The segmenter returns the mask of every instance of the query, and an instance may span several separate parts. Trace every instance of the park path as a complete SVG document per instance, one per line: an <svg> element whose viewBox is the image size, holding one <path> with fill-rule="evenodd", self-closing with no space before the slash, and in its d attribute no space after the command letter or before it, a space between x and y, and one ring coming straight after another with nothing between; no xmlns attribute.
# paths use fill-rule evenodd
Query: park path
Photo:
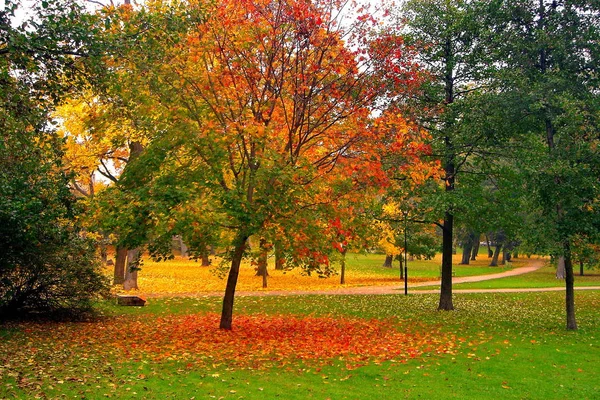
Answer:
<svg viewBox="0 0 600 400"><path fill-rule="evenodd" d="M281 296L304 295L373 295L400 294L404 292L404 285L400 281L399 284L383 286L366 286L348 287L321 291L315 290L276 291L237 291L235 296ZM543 259L533 259L525 266L502 272L493 274L462 277L453 277L453 284L472 282L477 282L525 274L535 271L543 267L546 261ZM532 292L555 291L564 291L565 287L552 287L550 288L526 288L504 289L453 289L453 293L482 293L505 292ZM439 293L440 279L430 281L413 283L408 285L408 291L412 294L416 294ZM224 292L207 292L205 293L199 293L177 294L176 297L205 297L222 296ZM576 287L575 290L600 290L600 286L590 286L588 287ZM158 294L154 295L149 295L146 297L171 297L174 295L165 295ZM418 289L427 286L439 286L435 289Z"/></svg>

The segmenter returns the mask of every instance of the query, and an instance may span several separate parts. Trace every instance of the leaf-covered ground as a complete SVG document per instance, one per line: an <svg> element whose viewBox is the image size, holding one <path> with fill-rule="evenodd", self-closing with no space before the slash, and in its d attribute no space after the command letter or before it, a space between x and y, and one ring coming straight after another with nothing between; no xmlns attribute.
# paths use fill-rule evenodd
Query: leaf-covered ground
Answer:
<svg viewBox="0 0 600 400"><path fill-rule="evenodd" d="M174 259L164 262L156 262L145 260L138 277L139 289L136 293L144 295L193 295L211 292L223 293L226 281L220 277L216 258L212 266L204 267L199 263L180 257ZM398 285L402 282L399 277L398 262L394 261L394 268L382 268L384 255L373 254L357 255L348 256L348 264L346 272L346 286ZM327 278L320 278L316 276L306 276L299 268L288 271L276 271L271 266L269 270L268 287L267 291L277 290L286 291L304 290L319 291L340 288L340 276L334 276ZM440 259L409 261L409 282L431 281L439 278ZM262 291L262 277L257 277L255 269L248 263L244 263L241 269L237 287L237 291ZM495 273L506 270L498 267L492 268L487 266L488 260L481 256L481 259L469 266L456 266L456 276L462 276ZM525 264L525 259L512 264L513 268ZM107 275L112 276L112 271L107 269ZM456 264L460 261L457 254Z"/></svg>
<svg viewBox="0 0 600 400"><path fill-rule="evenodd" d="M564 293L533 293L456 295L454 312L436 312L437 295L241 297L237 300L232 333L217 330L220 298L154 298L143 308L119 307L108 303L101 307L106 316L95 321L75 323L15 323L0 325L0 398L139 398L156 399L205 398L258 399L271 398L304 399L459 398L480 399L499 398L530 399L595 398L600 388L596 373L600 355L598 351L600 292L577 292L579 332L564 331Z"/></svg>

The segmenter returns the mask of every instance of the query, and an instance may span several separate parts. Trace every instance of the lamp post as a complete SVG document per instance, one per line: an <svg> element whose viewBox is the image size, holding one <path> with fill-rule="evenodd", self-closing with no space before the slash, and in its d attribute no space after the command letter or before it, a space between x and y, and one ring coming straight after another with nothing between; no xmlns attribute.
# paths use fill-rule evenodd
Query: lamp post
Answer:
<svg viewBox="0 0 600 400"><path fill-rule="evenodd" d="M408 293L407 269L407 217L408 213L406 210L404 213L405 226L404 227L404 268L404 294L407 295Z"/></svg>

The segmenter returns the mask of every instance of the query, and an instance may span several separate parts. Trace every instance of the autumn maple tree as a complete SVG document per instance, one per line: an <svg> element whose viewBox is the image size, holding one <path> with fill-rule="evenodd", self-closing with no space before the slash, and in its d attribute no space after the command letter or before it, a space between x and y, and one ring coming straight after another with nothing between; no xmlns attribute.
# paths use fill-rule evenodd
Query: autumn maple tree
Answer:
<svg viewBox="0 0 600 400"><path fill-rule="evenodd" d="M135 125L144 128L149 141L141 156L128 166L120 180L131 188L123 196L109 190L103 200L108 214L123 224L134 224L129 232L148 243L151 253L159 257L167 253L172 235L182 233L191 250L210 245L226 246L230 261L220 326L231 330L234 295L241 262L250 237L271 231L283 237L288 257L308 270L327 275L330 270L322 239L329 213L336 201L351 193L363 170L376 167L378 163L363 163L364 143L368 143L373 132L368 125L371 104L377 92L368 77L370 59L360 45L373 21L363 10L358 9L354 22L344 20L343 4L334 2L228 0L217 4L187 4L184 21L173 31L168 13L181 12L154 2L142 11L121 13L119 27L130 36L137 29L137 44L117 55L128 57L128 71L117 71L122 76L130 75L136 90L126 90L128 102L144 108L144 113L130 114ZM140 42L153 50L139 53Z"/></svg>

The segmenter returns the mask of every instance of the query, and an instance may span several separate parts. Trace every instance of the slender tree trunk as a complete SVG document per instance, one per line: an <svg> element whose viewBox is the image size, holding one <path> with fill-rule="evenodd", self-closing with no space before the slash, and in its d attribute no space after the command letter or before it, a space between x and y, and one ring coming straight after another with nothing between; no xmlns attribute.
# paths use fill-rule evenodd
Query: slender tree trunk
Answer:
<svg viewBox="0 0 600 400"><path fill-rule="evenodd" d="M260 254L259 254L257 270L256 276L262 276L263 288L267 288L267 281L268 273L267 269L268 263L268 248L266 240L263 238L261 238L259 248Z"/></svg>
<svg viewBox="0 0 600 400"><path fill-rule="evenodd" d="M570 243L566 240L564 244L565 262L565 270L566 292L566 302L567 324L567 330L576 330L578 329L575 315L574 274L572 261L570 247Z"/></svg>
<svg viewBox="0 0 600 400"><path fill-rule="evenodd" d="M385 260L382 266L387 268L391 268L393 267L392 265L393 259L393 255L386 255Z"/></svg>
<svg viewBox="0 0 600 400"><path fill-rule="evenodd" d="M283 252L281 248L281 244L277 243L275 245L275 269L278 270L283 270L284 266L285 260L283 256Z"/></svg>
<svg viewBox="0 0 600 400"><path fill-rule="evenodd" d="M584 263L581 259L579 262L580 272L580 276L584 276Z"/></svg>
<svg viewBox="0 0 600 400"><path fill-rule="evenodd" d="M187 245L185 244L181 235L177 235L178 243L179 241L180 255L183 257L188 257L189 253Z"/></svg>
<svg viewBox="0 0 600 400"><path fill-rule="evenodd" d="M117 247L116 252L114 270L114 276L113 280L115 285L119 285L123 284L125 276L125 272L126 262L128 250L125 248Z"/></svg>
<svg viewBox="0 0 600 400"><path fill-rule="evenodd" d="M557 270L555 276L557 279L561 279L561 280L566 278L565 258L564 256L560 256L557 263Z"/></svg>
<svg viewBox="0 0 600 400"><path fill-rule="evenodd" d="M222 309L220 324L220 329L228 330L232 330L232 320L235 292L242 258L246 247L248 236L244 234L239 234L235 241L233 255L230 270L228 276Z"/></svg>
<svg viewBox="0 0 600 400"><path fill-rule="evenodd" d="M474 239L475 235L473 233L469 233L466 239L466 240L463 244L463 250L461 262L460 264L463 265L469 265L471 257L471 252L474 246Z"/></svg>
<svg viewBox="0 0 600 400"><path fill-rule="evenodd" d="M346 283L345 280L346 259L346 251L342 251L341 254L341 271L340 276L341 274L340 280L340 284L344 285Z"/></svg>
<svg viewBox="0 0 600 400"><path fill-rule="evenodd" d="M104 240L101 240L99 247L100 247L100 252L101 262L103 266L106 265L107 265L108 261L107 246L104 242Z"/></svg>
<svg viewBox="0 0 600 400"><path fill-rule="evenodd" d="M440 300L438 306L438 310L454 310L452 299L452 246L453 216L450 212L446 212L444 221L443 236L442 261Z"/></svg>
<svg viewBox="0 0 600 400"><path fill-rule="evenodd" d="M491 249L491 245L488 234L485 235L487 246L487 248L488 258L492 258L494 253L493 252Z"/></svg>
<svg viewBox="0 0 600 400"><path fill-rule="evenodd" d="M502 252L502 256L501 263L502 265L506 265L507 262L510 262L511 258L511 255L510 250L507 245L505 245Z"/></svg>
<svg viewBox="0 0 600 400"><path fill-rule="evenodd" d="M403 279L404 277L404 262L403 253L402 253L397 256L399 262L400 274L400 279Z"/></svg>
<svg viewBox="0 0 600 400"><path fill-rule="evenodd" d="M123 284L124 290L138 289L138 284L137 280L140 257L140 249L138 248L127 251L127 267L125 271L125 280Z"/></svg>
<svg viewBox="0 0 600 400"><path fill-rule="evenodd" d="M476 261L476 257L478 256L480 245L480 234L476 232L475 237L472 252L471 257L471 261Z"/></svg>
<svg viewBox="0 0 600 400"><path fill-rule="evenodd" d="M489 266L498 266L498 262L500 253L503 247L501 243L499 244L497 244L495 251L494 251L492 259Z"/></svg>

